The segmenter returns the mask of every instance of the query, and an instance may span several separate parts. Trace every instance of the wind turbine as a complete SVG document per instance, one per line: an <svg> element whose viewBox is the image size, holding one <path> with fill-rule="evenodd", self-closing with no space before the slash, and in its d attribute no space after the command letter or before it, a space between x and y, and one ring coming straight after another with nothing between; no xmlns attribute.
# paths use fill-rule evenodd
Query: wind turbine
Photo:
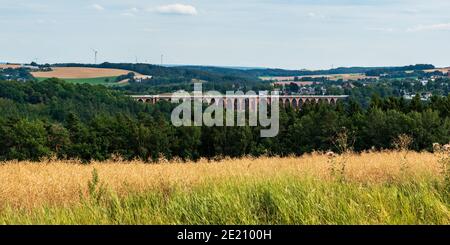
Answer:
<svg viewBox="0 0 450 245"><path fill-rule="evenodd" d="M95 63L93 64L97 64L97 59L98 51L94 49L91 50L94 52L94 59Z"/></svg>

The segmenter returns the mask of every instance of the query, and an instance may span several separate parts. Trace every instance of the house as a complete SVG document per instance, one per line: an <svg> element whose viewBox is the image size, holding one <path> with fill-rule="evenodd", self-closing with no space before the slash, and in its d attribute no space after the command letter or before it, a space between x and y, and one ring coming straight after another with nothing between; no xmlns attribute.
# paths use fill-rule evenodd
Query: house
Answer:
<svg viewBox="0 0 450 245"><path fill-rule="evenodd" d="M31 71L40 71L40 68L38 66L26 65L22 65L21 68L28 69Z"/></svg>
<svg viewBox="0 0 450 245"><path fill-rule="evenodd" d="M349 82L347 82L343 84L342 87L343 88L348 89L352 89L356 87L353 83Z"/></svg>
<svg viewBox="0 0 450 245"><path fill-rule="evenodd" d="M427 85L429 81L425 79L420 81L422 85L422 86L426 86Z"/></svg>
<svg viewBox="0 0 450 245"><path fill-rule="evenodd" d="M421 99L422 101L426 101L430 100L433 95L431 92L426 92L421 94Z"/></svg>
<svg viewBox="0 0 450 245"><path fill-rule="evenodd" d="M299 94L304 95L315 95L315 89L312 87L301 87L299 90Z"/></svg>
<svg viewBox="0 0 450 245"><path fill-rule="evenodd" d="M151 80L152 78L152 76L144 75L135 75L133 79L134 79L135 82L140 83L145 82L143 81Z"/></svg>
<svg viewBox="0 0 450 245"><path fill-rule="evenodd" d="M272 86L281 86L283 87L288 86L292 84L295 84L300 87L305 86L310 86L318 84L321 84L321 82L306 81L298 82L288 82L285 81L281 82L276 82L272 83Z"/></svg>
<svg viewBox="0 0 450 245"><path fill-rule="evenodd" d="M407 100L412 100L413 98L413 96L411 94L407 93L403 95L403 98Z"/></svg>
<svg viewBox="0 0 450 245"><path fill-rule="evenodd" d="M431 92L425 92L420 94L420 100L423 101L429 101L433 95ZM413 95L411 94L407 93L402 97L407 100L412 100L417 95Z"/></svg>

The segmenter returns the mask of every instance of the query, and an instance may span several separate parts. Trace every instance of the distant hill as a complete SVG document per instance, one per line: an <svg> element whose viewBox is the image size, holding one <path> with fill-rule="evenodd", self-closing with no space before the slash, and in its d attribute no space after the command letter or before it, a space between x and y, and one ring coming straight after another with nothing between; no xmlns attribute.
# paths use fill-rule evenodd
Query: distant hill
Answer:
<svg viewBox="0 0 450 245"><path fill-rule="evenodd" d="M328 75L345 74L365 74L369 76L377 76L385 72L415 70L426 70L435 69L435 66L428 64L421 64L404 66L392 67L341 67L332 69L320 70L293 70L273 68L230 67L210 66L184 65L167 65L163 66L148 64L114 63L103 63L98 65L88 64L81 64L68 63L64 64L55 64L52 66L71 67L91 67L130 70L144 75L161 76L185 76L188 78L201 79L207 77L223 77L230 76L242 78L254 78L264 77L301 76Z"/></svg>
<svg viewBox="0 0 450 245"><path fill-rule="evenodd" d="M383 74L396 72L415 71L421 71L426 70L435 69L435 66L430 64L416 64L418 65L413 65L398 67L390 67L375 69L369 70L364 73L368 76L379 76Z"/></svg>
<svg viewBox="0 0 450 245"><path fill-rule="evenodd" d="M67 63L65 64L54 64L53 67L85 67L98 68L119 69L131 71L144 75L152 76L152 79L146 82L138 83L132 83L120 89L122 89L130 93L149 93L147 94L172 92L178 90L192 90L192 81L205 81L202 86L206 90L214 90L224 92L231 89L236 90L267 90L271 88L270 83L261 81L258 76L256 76L243 70L225 68L203 69L197 69L186 67L170 67L139 63L138 64L124 63L104 63L96 65L90 64L83 64Z"/></svg>
<svg viewBox="0 0 450 245"><path fill-rule="evenodd" d="M211 65L213 66L193 65L187 65L171 64L162 65L165 67L212 67L221 68L232 69L245 70L262 69L269 69L266 67L251 67L233 66L219 66Z"/></svg>
<svg viewBox="0 0 450 245"><path fill-rule="evenodd" d="M346 74L366 74L369 76L376 76L383 72L390 71L417 70L433 69L436 68L432 65L409 65L411 66L393 67L341 67L332 69L324 70L291 70L271 68L243 69L226 68L222 67L206 66L181 66L177 68L193 70L212 72L227 74L256 77L278 77L301 76L331 75Z"/></svg>

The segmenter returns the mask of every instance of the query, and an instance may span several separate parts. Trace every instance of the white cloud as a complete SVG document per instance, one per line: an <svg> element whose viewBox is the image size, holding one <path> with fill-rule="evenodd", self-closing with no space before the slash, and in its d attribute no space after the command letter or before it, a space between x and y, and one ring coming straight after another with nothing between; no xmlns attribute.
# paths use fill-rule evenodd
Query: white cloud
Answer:
<svg viewBox="0 0 450 245"><path fill-rule="evenodd" d="M98 4L93 4L91 7L96 10L98 11L102 11L106 9L102 6Z"/></svg>
<svg viewBox="0 0 450 245"><path fill-rule="evenodd" d="M407 29L408 32L412 32L429 31L450 31L450 23L439 23L441 24L424 25L420 25L410 28Z"/></svg>
<svg viewBox="0 0 450 245"><path fill-rule="evenodd" d="M170 5L166 5L160 6L156 8L156 12L163 14L167 14L184 15L197 15L198 13L195 7L190 5L178 4L172 4Z"/></svg>

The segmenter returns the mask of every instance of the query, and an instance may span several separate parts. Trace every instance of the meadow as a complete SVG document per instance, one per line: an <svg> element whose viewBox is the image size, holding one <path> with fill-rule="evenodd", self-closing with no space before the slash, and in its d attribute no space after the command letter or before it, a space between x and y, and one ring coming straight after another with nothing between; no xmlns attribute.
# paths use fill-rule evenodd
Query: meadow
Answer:
<svg viewBox="0 0 450 245"><path fill-rule="evenodd" d="M95 78L67 78L63 80L70 83L79 84L86 84L95 85L114 86L120 86L127 85L123 83L121 84L117 83L116 80L117 77L97 77ZM40 77L42 78L37 78L38 81L43 81L50 78L46 78Z"/></svg>
<svg viewBox="0 0 450 245"><path fill-rule="evenodd" d="M284 158L270 157L234 159L225 159L214 161L202 160L198 162L162 161L157 164L148 164L138 161L126 162L118 158L105 162L94 162L86 164L75 161L43 160L39 162L3 162L0 166L0 224L7 224L450 224L450 201L448 189L448 155L399 151L352 153L341 155L329 155L316 153L299 157L288 157Z"/></svg>

